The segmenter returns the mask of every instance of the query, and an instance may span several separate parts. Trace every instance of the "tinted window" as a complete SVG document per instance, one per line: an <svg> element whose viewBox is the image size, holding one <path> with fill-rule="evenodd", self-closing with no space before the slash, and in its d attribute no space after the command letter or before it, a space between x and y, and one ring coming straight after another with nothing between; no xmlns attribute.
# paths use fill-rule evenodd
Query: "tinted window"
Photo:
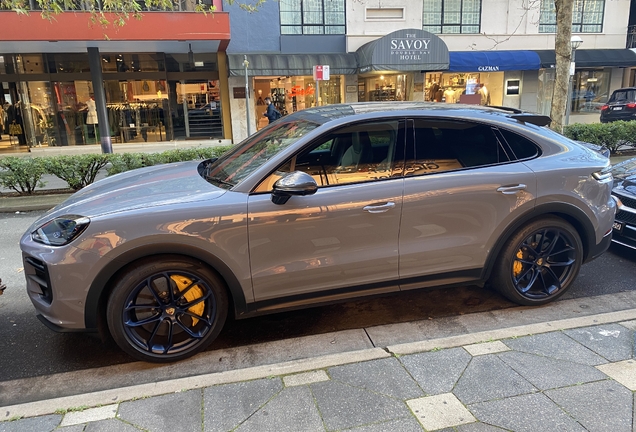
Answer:
<svg viewBox="0 0 636 432"><path fill-rule="evenodd" d="M515 133L504 130L501 130L502 135L512 150L516 159L525 159L534 157L538 155L538 149L536 145L532 142L526 138Z"/></svg>
<svg viewBox="0 0 636 432"><path fill-rule="evenodd" d="M310 148L295 156L271 175L257 188L256 192L272 191L273 183L287 173L295 171L302 171L311 175L320 187L378 180L402 175L402 164L404 152L404 127L398 120L388 121L361 124L345 127L329 134L318 140ZM398 159L400 163L394 163Z"/></svg>
<svg viewBox="0 0 636 432"><path fill-rule="evenodd" d="M633 90L616 90L612 95L609 101L610 102L631 102L635 101L635 94L636 92Z"/></svg>
<svg viewBox="0 0 636 432"><path fill-rule="evenodd" d="M505 162L509 160L492 129L488 126L466 122L441 120L443 121L415 119L414 145L408 147L406 158L406 175L417 175L441 172L470 167L486 166Z"/></svg>

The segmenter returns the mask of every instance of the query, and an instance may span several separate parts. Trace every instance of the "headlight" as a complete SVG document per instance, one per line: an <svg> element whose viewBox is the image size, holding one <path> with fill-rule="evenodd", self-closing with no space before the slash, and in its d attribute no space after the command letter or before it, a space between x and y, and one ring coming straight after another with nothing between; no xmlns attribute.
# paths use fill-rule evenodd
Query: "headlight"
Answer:
<svg viewBox="0 0 636 432"><path fill-rule="evenodd" d="M31 236L34 241L48 245L55 246L61 246L69 243L83 232L90 223L90 218L76 215L64 215L56 218L46 223L34 231Z"/></svg>

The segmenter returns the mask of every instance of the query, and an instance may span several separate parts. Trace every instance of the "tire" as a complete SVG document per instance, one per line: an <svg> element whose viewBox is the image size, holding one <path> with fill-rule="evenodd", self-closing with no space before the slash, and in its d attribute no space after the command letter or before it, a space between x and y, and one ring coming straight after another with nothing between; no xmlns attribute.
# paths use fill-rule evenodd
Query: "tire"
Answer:
<svg viewBox="0 0 636 432"><path fill-rule="evenodd" d="M546 304L560 297L566 292L578 275L583 257L583 249L580 237L572 225L557 217L546 217L532 221L518 230L505 244L494 267L490 285L498 290L503 296L518 304L533 306Z"/></svg>
<svg viewBox="0 0 636 432"><path fill-rule="evenodd" d="M143 260L130 267L116 282L108 301L106 315L110 333L119 347L130 355L139 360L158 363L178 361L189 357L205 349L219 334L226 320L228 311L228 299L226 287L222 280L217 274L201 263L184 257L165 256Z"/></svg>

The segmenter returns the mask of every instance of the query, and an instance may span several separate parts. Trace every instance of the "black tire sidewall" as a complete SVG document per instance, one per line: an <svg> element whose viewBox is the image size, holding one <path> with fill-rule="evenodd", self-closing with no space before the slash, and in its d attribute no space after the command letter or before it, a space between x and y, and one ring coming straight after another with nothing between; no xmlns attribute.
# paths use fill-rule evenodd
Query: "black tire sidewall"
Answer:
<svg viewBox="0 0 636 432"><path fill-rule="evenodd" d="M166 256L142 261L128 266L125 272L116 281L108 299L106 314L109 331L119 347L133 357L139 360L157 363L178 361L189 357L203 350L214 341L222 329L228 315L228 297L224 282L216 273L201 263L187 258ZM209 285L215 298L216 306L216 312L213 325L199 343L186 351L171 355L161 355L149 353L139 348L126 333L123 322L123 307L130 293L145 279L151 275L163 271L185 271L201 278Z"/></svg>
<svg viewBox="0 0 636 432"><path fill-rule="evenodd" d="M549 303L560 297L567 292L576 278L582 264L583 254L583 246L579 235L575 228L565 220L555 217L544 217L530 222L521 228L508 240L503 248L495 265L490 284L496 289L505 297L514 302L521 305L532 306L536 306ZM570 238L573 242L576 254L576 260L566 285L553 295L539 299L534 299L526 297L519 293L515 287L512 278L512 272L513 262L517 252L522 242L534 232L546 228L556 228L567 232Z"/></svg>

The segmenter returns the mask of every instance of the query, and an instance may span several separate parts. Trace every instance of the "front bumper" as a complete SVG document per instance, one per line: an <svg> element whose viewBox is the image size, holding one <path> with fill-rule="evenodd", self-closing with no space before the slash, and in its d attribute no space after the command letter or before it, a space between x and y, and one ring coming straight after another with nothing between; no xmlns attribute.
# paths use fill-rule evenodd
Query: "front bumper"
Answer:
<svg viewBox="0 0 636 432"><path fill-rule="evenodd" d="M617 220L616 223L621 224L621 228L614 228L612 238L612 242L629 248L636 249L636 225L627 223L623 221Z"/></svg>
<svg viewBox="0 0 636 432"><path fill-rule="evenodd" d="M612 240L615 243L629 248L636 249L636 199L620 194L615 194L620 199L622 204L618 209L615 218Z"/></svg>
<svg viewBox="0 0 636 432"><path fill-rule="evenodd" d="M612 234L611 232L602 239L600 243L595 246L591 251L586 262L588 262L596 258L602 254L608 249L611 244L612 240Z"/></svg>

